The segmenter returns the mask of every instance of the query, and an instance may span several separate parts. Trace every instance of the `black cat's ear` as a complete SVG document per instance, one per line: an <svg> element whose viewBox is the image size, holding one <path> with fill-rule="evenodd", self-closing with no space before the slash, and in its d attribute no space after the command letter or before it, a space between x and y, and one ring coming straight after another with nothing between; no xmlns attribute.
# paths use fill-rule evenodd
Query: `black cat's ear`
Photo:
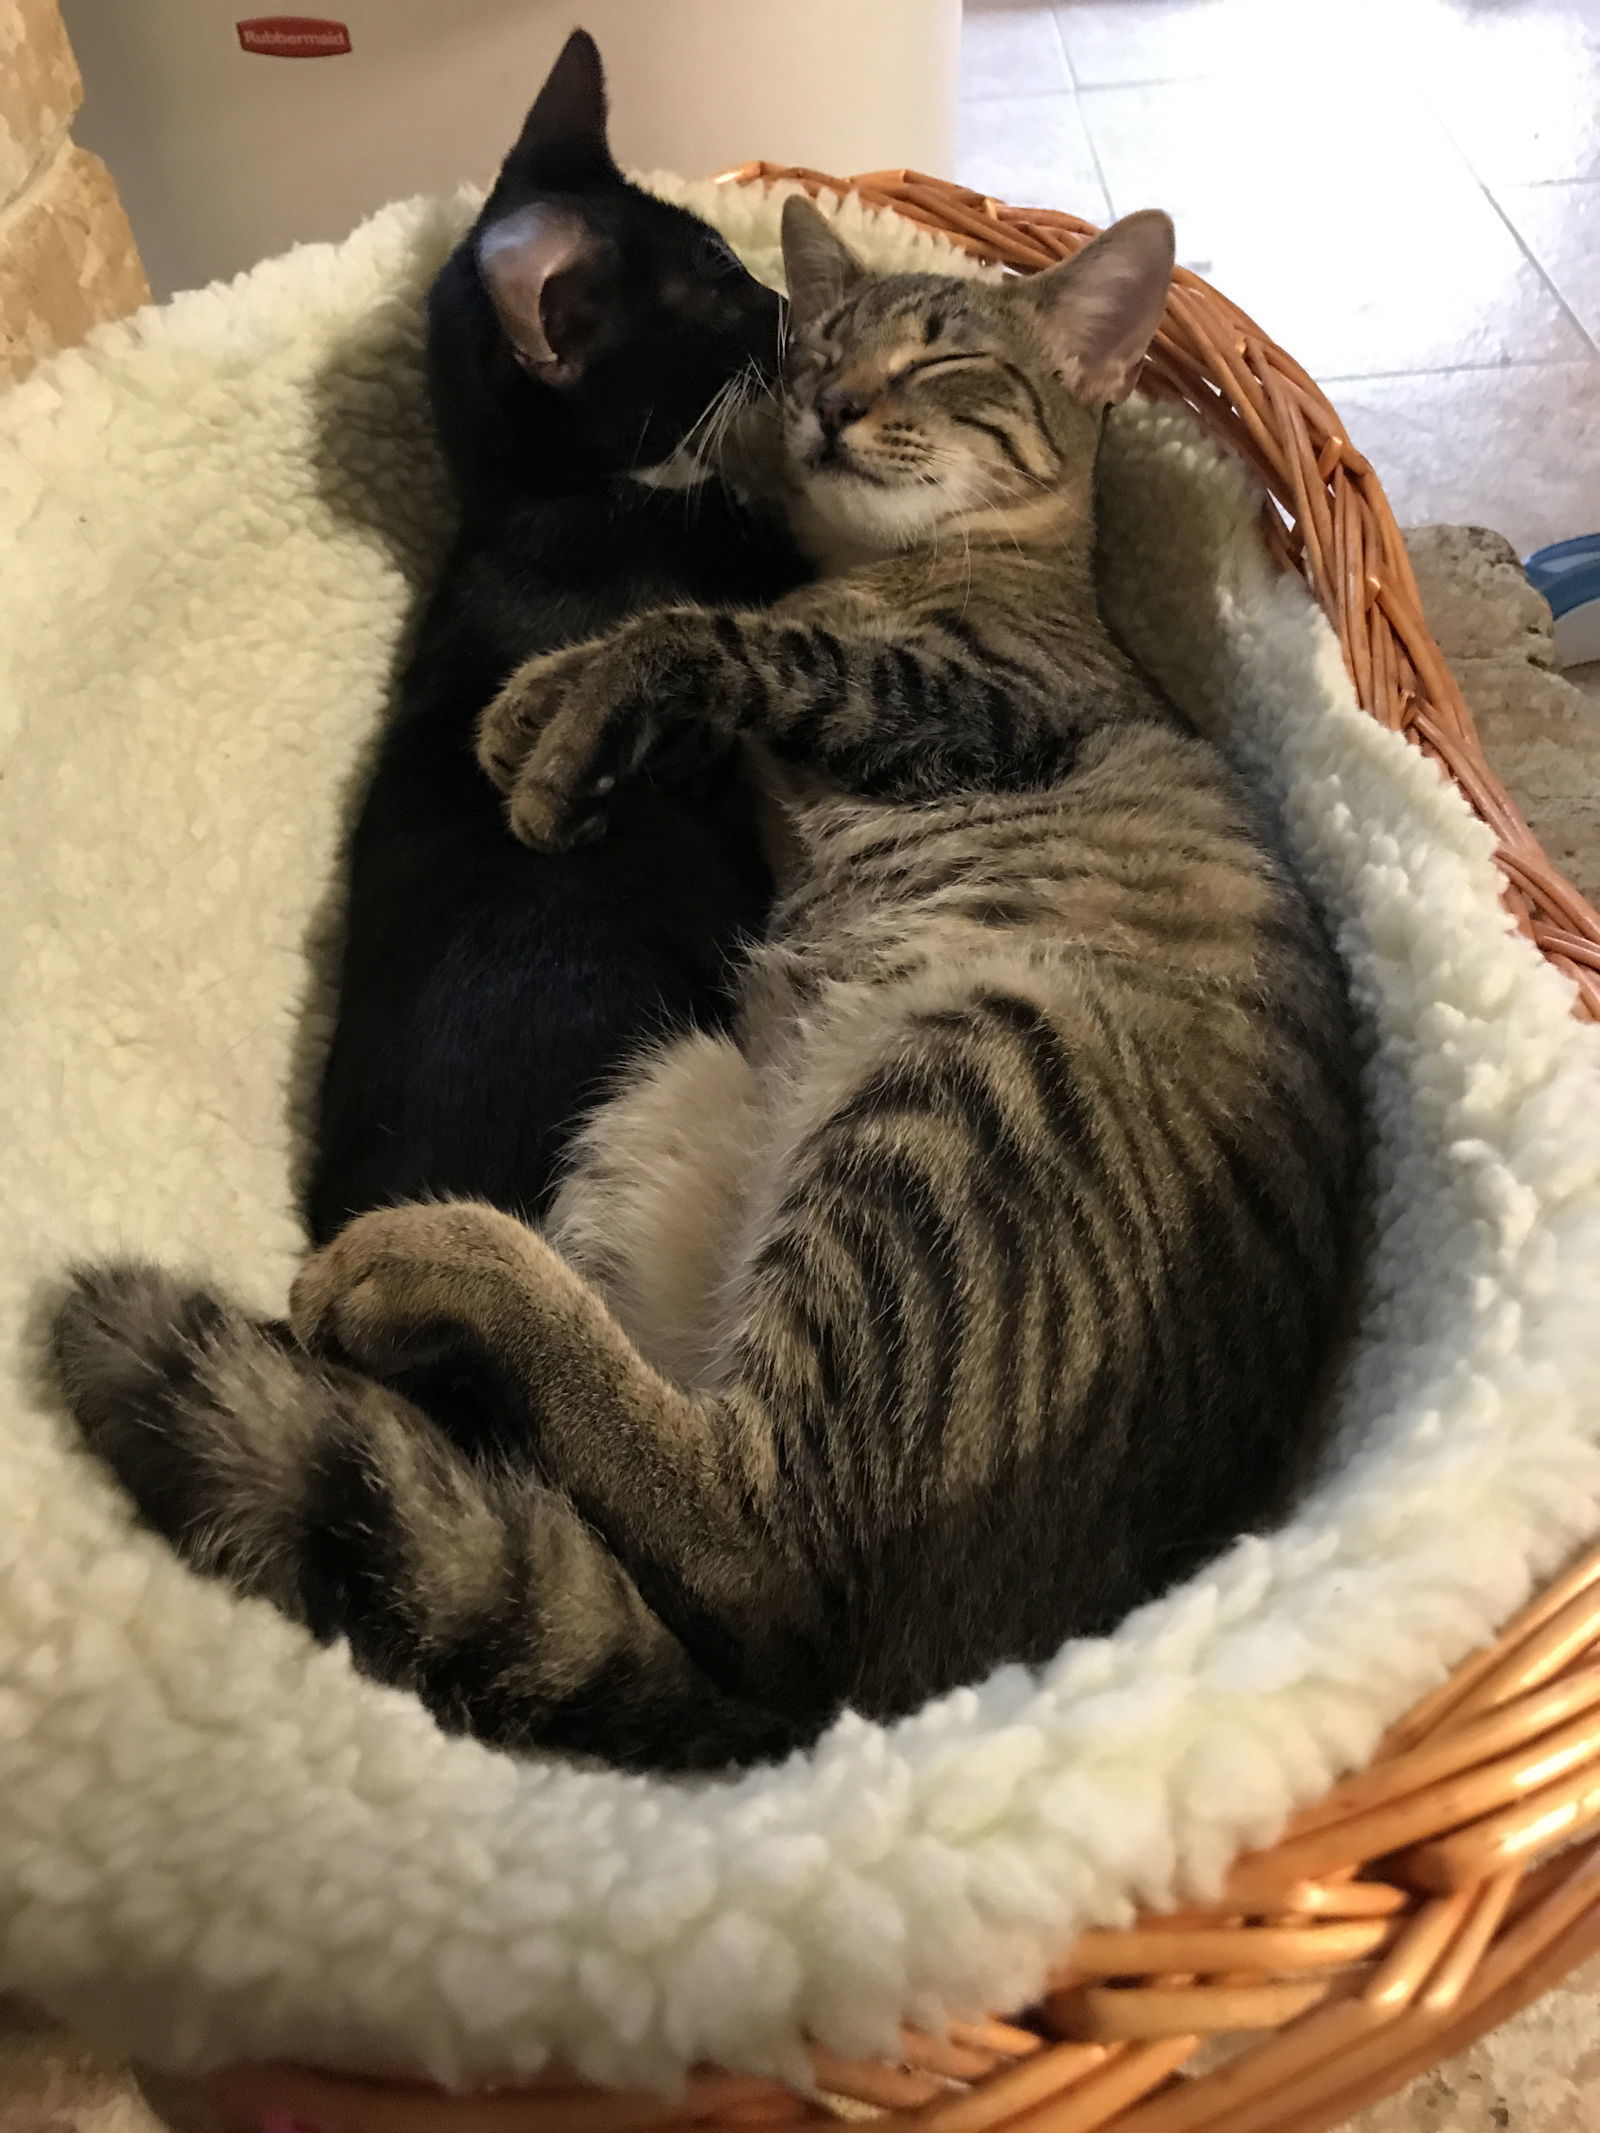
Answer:
<svg viewBox="0 0 1600 2133"><path fill-rule="evenodd" d="M1064 383L1076 397L1092 407L1118 403L1132 392L1145 356L1163 316L1175 262L1175 240L1172 219L1158 210L1142 210L1120 219L1064 263L1011 285L1018 301L1031 307Z"/></svg>
<svg viewBox="0 0 1600 2133"><path fill-rule="evenodd" d="M609 244L575 210L555 203L537 203L503 216L484 230L477 240L478 262L484 285L519 363L552 386L574 383L597 348L604 326L595 283Z"/></svg>
<svg viewBox="0 0 1600 2133"><path fill-rule="evenodd" d="M504 172L527 186L546 191L575 191L619 177L608 143L606 94L601 59L593 39L582 29L572 32L527 115L520 136L507 157Z"/></svg>
<svg viewBox="0 0 1600 2133"><path fill-rule="evenodd" d="M794 194L784 201L781 223L782 250L792 318L800 330L837 305L868 272L841 240L814 204L804 194Z"/></svg>

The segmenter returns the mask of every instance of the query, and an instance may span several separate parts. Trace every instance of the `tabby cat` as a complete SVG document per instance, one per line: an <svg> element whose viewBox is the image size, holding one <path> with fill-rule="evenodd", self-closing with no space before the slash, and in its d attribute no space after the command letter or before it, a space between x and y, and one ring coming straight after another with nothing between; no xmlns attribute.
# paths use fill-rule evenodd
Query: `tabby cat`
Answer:
<svg viewBox="0 0 1600 2133"><path fill-rule="evenodd" d="M658 746L687 726L757 738L789 791L802 856L746 983L737 1041L700 1034L668 1047L594 1121L545 1235L468 1202L381 1210L358 1220L301 1271L291 1314L317 1365L270 1345L236 1310L139 1267L81 1274L57 1346L80 1426L153 1522L197 1565L271 1598L460 1725L511 1747L559 1743L645 1767L713 1769L810 1740L843 1705L886 1719L1006 1661L1043 1662L1068 1636L1105 1630L1248 1528L1277 1518L1321 1447L1315 1391L1349 1278L1359 1141L1352 1029L1334 955L1245 790L1109 637L1093 594L1093 473L1103 409L1128 393L1163 306L1173 255L1166 217L1135 215L1038 279L995 286L927 275L870 278L805 203L783 218L793 317L784 431L794 511L823 575L765 617L683 605L521 668L486 714L479 745L522 837L547 850L591 836ZM526 1411L535 1464L474 1467L380 1381L468 1338Z"/></svg>

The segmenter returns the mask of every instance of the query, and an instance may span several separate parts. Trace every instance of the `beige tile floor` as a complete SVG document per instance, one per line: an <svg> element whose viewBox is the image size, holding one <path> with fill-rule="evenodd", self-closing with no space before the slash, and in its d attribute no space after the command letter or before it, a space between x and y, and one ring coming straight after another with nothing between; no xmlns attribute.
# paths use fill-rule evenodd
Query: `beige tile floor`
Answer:
<svg viewBox="0 0 1600 2133"><path fill-rule="evenodd" d="M1059 0L966 0L960 176L1008 199L1071 208L1097 220L1144 205L1166 206L1177 218L1180 259L1220 285L1318 377L1381 472L1402 522L1438 519L1491 524L1522 550L1600 527L1600 0Z"/></svg>

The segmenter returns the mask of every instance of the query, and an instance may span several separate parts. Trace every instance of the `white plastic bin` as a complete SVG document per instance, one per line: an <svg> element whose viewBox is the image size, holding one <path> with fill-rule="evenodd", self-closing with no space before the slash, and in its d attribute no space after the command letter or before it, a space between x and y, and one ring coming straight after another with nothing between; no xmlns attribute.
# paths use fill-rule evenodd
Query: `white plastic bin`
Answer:
<svg viewBox="0 0 1600 2133"><path fill-rule="evenodd" d="M598 38L612 89L614 147L624 165L706 174L756 156L847 172L902 164L947 172L953 159L960 0L330 0L314 15L275 15L253 0L63 0L86 82L86 102L76 135L114 170L157 295L234 272L299 240L335 238L387 199L488 178L567 33L580 22Z"/></svg>

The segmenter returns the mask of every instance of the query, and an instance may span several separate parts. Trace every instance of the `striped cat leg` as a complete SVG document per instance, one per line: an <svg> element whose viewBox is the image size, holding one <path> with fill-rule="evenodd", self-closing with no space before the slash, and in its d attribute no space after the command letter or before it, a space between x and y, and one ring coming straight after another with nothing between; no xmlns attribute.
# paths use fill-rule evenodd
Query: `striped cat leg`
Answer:
<svg viewBox="0 0 1600 2133"><path fill-rule="evenodd" d="M378 1376L413 1365L467 1337L523 1408L533 1457L542 1475L569 1498L709 1676L731 1694L760 1698L771 1681L784 1680L786 1707L802 1711L825 1706L837 1659L807 1567L785 1544L780 1517L762 1483L770 1463L770 1424L738 1389L721 1398L684 1391L647 1363L601 1298L538 1233L485 1204L456 1202L381 1209L362 1216L304 1266L290 1298L295 1329L309 1349L329 1351Z"/></svg>
<svg viewBox="0 0 1600 2133"><path fill-rule="evenodd" d="M233 1306L148 1266L119 1266L80 1272L53 1329L54 1356L69 1405L87 1443L125 1486L142 1518L196 1569L270 1602L325 1642L344 1636L363 1672L418 1694L443 1724L508 1747L573 1745L645 1767L708 1768L780 1751L793 1744L793 1720L729 1698L709 1681L571 1502L535 1478L463 1459L420 1410L389 1389L340 1366L316 1362Z"/></svg>
<svg viewBox="0 0 1600 2133"><path fill-rule="evenodd" d="M956 616L906 620L874 610L841 623L786 611L752 614L683 607L649 612L590 644L529 661L515 672L479 722L478 755L485 772L507 793L513 834L534 848L560 850L601 833L608 794L649 759L698 731L719 746L749 735L786 762L820 769L862 794L913 800L990 782L1000 773L1026 783L1053 782L1070 763L1075 720L1100 714L1095 692L1074 708L1048 659L1027 663L985 643Z"/></svg>

